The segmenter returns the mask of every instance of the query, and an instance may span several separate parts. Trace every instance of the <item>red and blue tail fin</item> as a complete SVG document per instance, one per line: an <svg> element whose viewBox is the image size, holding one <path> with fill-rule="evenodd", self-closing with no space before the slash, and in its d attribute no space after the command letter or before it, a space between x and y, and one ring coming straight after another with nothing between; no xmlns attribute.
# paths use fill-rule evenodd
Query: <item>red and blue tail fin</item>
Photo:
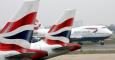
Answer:
<svg viewBox="0 0 115 60"><path fill-rule="evenodd" d="M38 30L39 29L41 25L37 19L36 20L34 23L35 27L34 25L34 30Z"/></svg>
<svg viewBox="0 0 115 60"><path fill-rule="evenodd" d="M48 33L48 36L47 34L45 41L46 39L47 43L52 45L55 44L59 44L63 45L63 43L69 43L70 33L71 35L71 30L73 23L75 12L75 10L66 10L64 13L64 14L61 18L56 24L52 26Z"/></svg>
<svg viewBox="0 0 115 60"><path fill-rule="evenodd" d="M34 0L30 0L32 1L28 1L24 2L24 3L18 12L14 17L14 18L9 21L8 22L5 26L1 31L0 34L0 39L1 37L0 42L0 43L9 44L15 44L22 47L27 48L31 47L30 46L32 36L34 28L34 24L36 17L38 9L39 4L39 0L34 1L36 0Z"/></svg>

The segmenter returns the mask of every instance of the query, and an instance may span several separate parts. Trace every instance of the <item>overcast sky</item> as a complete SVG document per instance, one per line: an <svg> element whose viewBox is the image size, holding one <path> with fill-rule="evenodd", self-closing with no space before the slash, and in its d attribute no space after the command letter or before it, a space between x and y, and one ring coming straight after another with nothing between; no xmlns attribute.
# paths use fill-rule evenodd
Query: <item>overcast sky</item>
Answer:
<svg viewBox="0 0 115 60"><path fill-rule="evenodd" d="M63 11L64 13L64 9L75 9L77 10L75 18L76 21L80 20L83 21L84 26L85 25L95 25L102 24L104 25L115 24L115 0L42 0L40 1L39 10L39 14L37 18L38 18L40 22L44 25L51 25L56 21L58 20L62 13ZM0 28L2 28L9 19L15 14L22 4L23 4L24 0L0 0Z"/></svg>

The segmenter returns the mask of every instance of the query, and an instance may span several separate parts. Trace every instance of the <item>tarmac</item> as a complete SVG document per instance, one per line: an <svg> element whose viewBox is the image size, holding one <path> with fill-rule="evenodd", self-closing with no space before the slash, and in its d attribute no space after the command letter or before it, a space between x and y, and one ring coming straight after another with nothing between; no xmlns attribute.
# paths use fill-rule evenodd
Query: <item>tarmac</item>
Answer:
<svg viewBox="0 0 115 60"><path fill-rule="evenodd" d="M115 60L115 54L75 54L73 55L64 55L53 58L47 60Z"/></svg>
<svg viewBox="0 0 115 60"><path fill-rule="evenodd" d="M85 54L81 52L82 53L77 53L80 51L75 51L69 54L58 56L47 60L115 60L115 44L109 44L101 45L95 44L93 45L84 45L83 44L82 49L85 53ZM87 51L88 51L88 52L87 53ZM91 53L91 54L90 55L90 53ZM92 55L92 53L93 53L93 54ZM96 54L95 55L95 53L96 53Z"/></svg>

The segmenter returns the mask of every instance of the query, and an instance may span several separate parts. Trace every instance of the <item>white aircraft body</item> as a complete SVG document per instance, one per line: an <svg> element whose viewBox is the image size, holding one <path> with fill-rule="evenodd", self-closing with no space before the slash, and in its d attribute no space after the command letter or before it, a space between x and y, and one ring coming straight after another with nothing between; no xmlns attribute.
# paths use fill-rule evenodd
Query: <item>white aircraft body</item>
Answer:
<svg viewBox="0 0 115 60"><path fill-rule="evenodd" d="M60 20L55 24L54 24L48 32L49 33L45 35L44 38L39 40L38 38L33 37L33 42L30 47L30 49L33 49L38 50L36 49L48 52L48 56L47 56L42 59L46 59L54 57L60 55L64 54L68 52L76 50L81 48L81 46L79 44L69 43L70 42L69 38L71 33L71 29L73 24L74 14L75 16L75 10L66 10Z"/></svg>
<svg viewBox="0 0 115 60"><path fill-rule="evenodd" d="M72 25L73 25L74 16L75 12L75 10L66 10L62 18L54 25L52 27L48 33L44 38L43 40L37 41L32 41L35 39L32 39L34 29L38 29L36 28L34 28L34 23L36 19L37 12L38 10L39 0L31 0L24 2L24 3L21 8L15 16L9 21L7 23L4 27L0 32L0 55L1 57L2 55L4 59L1 59L2 58L0 57L0 59L3 60L21 60L21 59L23 60L27 58L27 59L32 60L42 60L46 59L63 54L67 53L68 52L76 50L81 48L82 47L78 44L69 43L70 40L69 39Z"/></svg>
<svg viewBox="0 0 115 60"><path fill-rule="evenodd" d="M101 25L94 25L92 26L82 26L74 28L72 28L72 30L70 38L70 42L80 42L78 43L82 44L82 41L87 41L96 42L100 42L101 46L102 45L104 44L104 40L108 38L112 35L112 31L105 26ZM40 37L44 37L47 33L49 30L50 29L40 29L36 31L39 35L37 37L36 34L33 36L40 38Z"/></svg>
<svg viewBox="0 0 115 60"><path fill-rule="evenodd" d="M100 25L97 25L93 26L84 26L73 28L71 33L71 37L69 38L71 38L71 42L73 42L77 41L82 44L82 41L88 41L95 42L99 42L100 40L100 44L103 45L104 44L104 40L108 38L112 35L112 31L110 30L105 26Z"/></svg>
<svg viewBox="0 0 115 60"><path fill-rule="evenodd" d="M2 56L2 58L0 58L0 60L19 60L27 57L33 59L35 59L37 56L37 58L41 58L45 56L47 56L47 52L45 51L40 50L30 49L31 42L34 28L34 23L33 23L35 20L39 6L39 0L29 0L25 1L17 13L12 19L7 22L7 23L0 32L0 56ZM3 58L5 59L2 59Z"/></svg>

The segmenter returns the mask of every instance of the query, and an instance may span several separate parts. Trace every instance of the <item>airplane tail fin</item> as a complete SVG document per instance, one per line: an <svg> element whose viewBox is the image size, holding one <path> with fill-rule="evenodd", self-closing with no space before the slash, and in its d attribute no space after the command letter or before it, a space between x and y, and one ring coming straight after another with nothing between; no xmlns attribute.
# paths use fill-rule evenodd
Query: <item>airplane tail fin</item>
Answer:
<svg viewBox="0 0 115 60"><path fill-rule="evenodd" d="M73 9L71 10L66 10L61 18L56 24L52 26L48 33L48 35L46 35L46 39L45 39L47 43L52 45L56 44L63 45L65 43L69 43L70 33L71 35L71 30L73 23L74 16L75 14L75 10Z"/></svg>
<svg viewBox="0 0 115 60"><path fill-rule="evenodd" d="M41 25L37 19L36 20L34 23L35 27L34 25L34 30L38 30L41 26Z"/></svg>
<svg viewBox="0 0 115 60"><path fill-rule="evenodd" d="M24 3L18 12L14 17L15 18L13 18L9 21L8 22L2 30L1 29L0 36L2 38L3 36L3 40L1 39L0 39L0 43L9 44L15 44L22 47L26 48L30 48L29 47L31 40L34 28L34 22L36 18L37 13L39 4L39 0L31 0L24 2Z"/></svg>

